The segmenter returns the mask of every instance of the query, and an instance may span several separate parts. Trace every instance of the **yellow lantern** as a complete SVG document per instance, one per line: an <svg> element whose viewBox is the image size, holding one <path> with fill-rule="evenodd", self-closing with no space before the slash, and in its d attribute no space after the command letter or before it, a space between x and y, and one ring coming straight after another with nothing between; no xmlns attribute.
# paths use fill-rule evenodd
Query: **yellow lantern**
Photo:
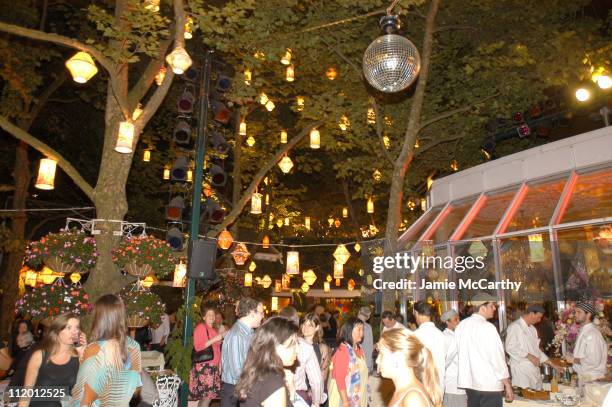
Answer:
<svg viewBox="0 0 612 407"><path fill-rule="evenodd" d="M372 214L374 213L374 203L371 197L370 197L367 202L367 213Z"/></svg>
<svg viewBox="0 0 612 407"><path fill-rule="evenodd" d="M171 53L166 56L166 61L173 71L174 73L179 75L182 74L191 66L192 62L191 58L182 45L176 45L174 49Z"/></svg>
<svg viewBox="0 0 612 407"><path fill-rule="evenodd" d="M425 198L421 198L420 201L420 205L421 209L423 212L426 211L427 207L427 202Z"/></svg>
<svg viewBox="0 0 612 407"><path fill-rule="evenodd" d="M265 250L266 249L270 247L270 239L266 234L263 238L262 242L262 246Z"/></svg>
<svg viewBox="0 0 612 407"><path fill-rule="evenodd" d="M344 218L348 218L349 213L348 212L348 208L346 207L344 207L342 211L342 217Z"/></svg>
<svg viewBox="0 0 612 407"><path fill-rule="evenodd" d="M367 123L370 124L375 124L376 122L376 116L375 111L373 107L369 107L367 111Z"/></svg>
<svg viewBox="0 0 612 407"><path fill-rule="evenodd" d="M340 219L336 218L334 222L334 226L337 228L339 228L341 226L341 222Z"/></svg>
<svg viewBox="0 0 612 407"><path fill-rule="evenodd" d="M280 135L280 143L285 144L287 143L287 131L285 130L281 130Z"/></svg>
<svg viewBox="0 0 612 407"><path fill-rule="evenodd" d="M272 112L274 110L275 106L275 104L270 100L269 99L265 105L265 108L270 112Z"/></svg>
<svg viewBox="0 0 612 407"><path fill-rule="evenodd" d="M417 138L414 145L415 150L416 148L417 150L420 146L419 141Z"/></svg>
<svg viewBox="0 0 612 407"><path fill-rule="evenodd" d="M262 92L259 96L259 100L260 104L265 105L269 100L269 99L266 94Z"/></svg>
<svg viewBox="0 0 612 407"><path fill-rule="evenodd" d="M153 12L158 12L160 8L159 6L160 2L160 0L144 0L144 8Z"/></svg>
<svg viewBox="0 0 612 407"><path fill-rule="evenodd" d="M427 190L430 190L433 184L433 174L427 177Z"/></svg>
<svg viewBox="0 0 612 407"><path fill-rule="evenodd" d="M326 282L330 283L333 279L332 280L332 276L328 274L326 277Z"/></svg>
<svg viewBox="0 0 612 407"><path fill-rule="evenodd" d="M459 170L459 165L457 161L456 160L452 160L450 166L453 171L455 171L455 172Z"/></svg>
<svg viewBox="0 0 612 407"><path fill-rule="evenodd" d="M284 220L284 224L285 226L289 226L290 224L290 219L289 217L285 217Z"/></svg>
<svg viewBox="0 0 612 407"><path fill-rule="evenodd" d="M332 227L334 223L334 221L333 217L329 217L328 220L329 227Z"/></svg>
<svg viewBox="0 0 612 407"><path fill-rule="evenodd" d="M293 82L295 79L295 70L293 65L289 65L286 70L286 81L289 82Z"/></svg>
<svg viewBox="0 0 612 407"><path fill-rule="evenodd" d="M228 230L224 230L219 234L217 243L220 248L224 250L226 250L230 248L233 242L233 238L231 234Z"/></svg>
<svg viewBox="0 0 612 407"><path fill-rule="evenodd" d="M324 281L324 292L328 293L329 292L331 291L330 284L330 283L326 281L325 283Z"/></svg>
<svg viewBox="0 0 612 407"><path fill-rule="evenodd" d="M186 19L186 22L184 26L184 38L187 39L192 39L193 37L193 20L189 15Z"/></svg>
<svg viewBox="0 0 612 407"><path fill-rule="evenodd" d="M359 243L356 243L354 246L355 253L356 252L360 252L361 247Z"/></svg>
<svg viewBox="0 0 612 407"><path fill-rule="evenodd" d="M385 134L383 137L383 144L385 148L385 149L389 149L391 145L391 144L389 136Z"/></svg>
<svg viewBox="0 0 612 407"><path fill-rule="evenodd" d="M382 179L382 173L377 169L376 168L372 175L374 180L377 182L380 182Z"/></svg>
<svg viewBox="0 0 612 407"><path fill-rule="evenodd" d="M193 172L192 170L188 170L187 173L187 180L188 182L192 182L193 180Z"/></svg>
<svg viewBox="0 0 612 407"><path fill-rule="evenodd" d="M305 282L304 282L301 287L301 289L303 293L307 293L310 288L310 286Z"/></svg>
<svg viewBox="0 0 612 407"><path fill-rule="evenodd" d="M311 228L311 218L309 217L305 217L305 228L308 230L312 229Z"/></svg>
<svg viewBox="0 0 612 407"><path fill-rule="evenodd" d="M340 286L341 284L341 279L335 279L335 284L336 286Z"/></svg>
<svg viewBox="0 0 612 407"><path fill-rule="evenodd" d="M186 278L187 272L187 264L181 262L175 266L175 268L173 276L173 281L172 286L175 287L185 287Z"/></svg>
<svg viewBox="0 0 612 407"><path fill-rule="evenodd" d="M236 247L232 253L233 258L236 264L236 265L240 266L244 265L247 259L249 258L250 254L247 249L246 245L243 243L238 243Z"/></svg>
<svg viewBox="0 0 612 407"><path fill-rule="evenodd" d="M251 261L249 265L249 271L254 272L256 268L257 267L255 262L253 261Z"/></svg>
<svg viewBox="0 0 612 407"><path fill-rule="evenodd" d="M280 161L278 165L280 168L282 172L286 174L290 172L293 167L293 163L291 159L286 154Z"/></svg>
<svg viewBox="0 0 612 407"><path fill-rule="evenodd" d="M70 275L70 279L73 284L77 284L81 279L81 275L78 273L73 273Z"/></svg>
<svg viewBox="0 0 612 407"><path fill-rule="evenodd" d="M255 145L256 141L254 137L252 136L250 136L246 139L246 143L249 147L253 147Z"/></svg>
<svg viewBox="0 0 612 407"><path fill-rule="evenodd" d="M345 115L343 115L340 120L338 126L339 124L339 128L343 131L346 131L350 125L350 123L349 118Z"/></svg>
<svg viewBox="0 0 612 407"><path fill-rule="evenodd" d="M284 65L291 65L292 51L290 48L287 48L285 53L281 58L280 62Z"/></svg>
<svg viewBox="0 0 612 407"><path fill-rule="evenodd" d="M310 269L304 272L303 272L302 276L305 282L310 286L312 286L315 282L317 280L317 276L316 275L312 269Z"/></svg>
<svg viewBox="0 0 612 407"><path fill-rule="evenodd" d="M253 277L252 273L250 272L246 272L244 276L244 286L247 287L252 287Z"/></svg>
<svg viewBox="0 0 612 407"><path fill-rule="evenodd" d="M132 152L132 148L135 129L133 123L127 121L123 121L125 122L120 122L119 127L118 136L115 148L115 152L116 151L123 154L127 154Z"/></svg>
<svg viewBox="0 0 612 407"><path fill-rule="evenodd" d="M166 75L167 69L165 66L162 66L158 72L155 76L155 81L158 86L162 84L164 80Z"/></svg>
<svg viewBox="0 0 612 407"><path fill-rule="evenodd" d="M243 120L245 119L241 120L239 127L239 135L243 135L241 136L247 135L247 126L245 120Z"/></svg>
<svg viewBox="0 0 612 407"><path fill-rule="evenodd" d="M315 149L319 149L320 147L320 133L317 128L313 128L310 132L310 148Z"/></svg>
<svg viewBox="0 0 612 407"><path fill-rule="evenodd" d="M44 266L42 271L38 274L38 277L39 281L43 282L43 284L51 284L59 277L64 275L61 273L55 273L53 270L46 266Z"/></svg>
<svg viewBox="0 0 612 407"><path fill-rule="evenodd" d="M142 106L139 102L137 106L134 110L132 114L132 120L134 121L138 119L142 114L143 112Z"/></svg>
<svg viewBox="0 0 612 407"><path fill-rule="evenodd" d="M37 282L38 278L38 273L30 269L28 269L25 274L25 284L30 286L32 287L36 287ZM80 274L79 277L80 279Z"/></svg>
<svg viewBox="0 0 612 407"><path fill-rule="evenodd" d="M272 297L271 300L271 311L277 311L278 309L278 297Z"/></svg>
<svg viewBox="0 0 612 407"><path fill-rule="evenodd" d="M347 287L349 291L353 291L355 288L356 283L355 282L353 279L350 279L347 283Z"/></svg>
<svg viewBox="0 0 612 407"><path fill-rule="evenodd" d="M251 84L252 74L250 69L249 68L245 68L244 73L244 81L246 85L250 85Z"/></svg>
<svg viewBox="0 0 612 407"><path fill-rule="evenodd" d="M165 168L163 172L163 179L165 180L169 180L170 178L170 169L166 168Z"/></svg>
<svg viewBox="0 0 612 407"><path fill-rule="evenodd" d="M280 219L277 219L276 223L277 227L281 228L283 225L283 219L279 218Z"/></svg>
<svg viewBox="0 0 612 407"><path fill-rule="evenodd" d="M261 51L257 50L253 55L256 59L263 60L261 61L265 60L265 54Z"/></svg>
<svg viewBox="0 0 612 407"><path fill-rule="evenodd" d="M152 275L148 275L144 280L140 281L140 285L141 285L146 288L150 288L156 281L155 277Z"/></svg>
<svg viewBox="0 0 612 407"><path fill-rule="evenodd" d="M287 274L283 273L285 274L282 274L281 282L281 286L282 290L289 290L290 288L291 280L291 276Z"/></svg>
<svg viewBox="0 0 612 407"><path fill-rule="evenodd" d="M265 288L269 288L272 283L272 281L269 275L265 275L261 280L261 285Z"/></svg>
<svg viewBox="0 0 612 407"><path fill-rule="evenodd" d="M78 83L85 83L95 75L98 71L98 70L91 56L87 52L79 51L68 60L65 65L71 74L74 81Z"/></svg>
<svg viewBox="0 0 612 407"><path fill-rule="evenodd" d="M145 150L143 154L143 161L146 162L150 162L151 158L151 151L149 150Z"/></svg>
<svg viewBox="0 0 612 407"><path fill-rule="evenodd" d="M339 279L343 278L344 276L343 268L343 264L336 261L334 263L334 269L333 274L334 278Z"/></svg>
<svg viewBox="0 0 612 407"><path fill-rule="evenodd" d="M329 67L326 72L326 76L328 79L333 81L337 76L337 72L335 68L333 67Z"/></svg>
<svg viewBox="0 0 612 407"><path fill-rule="evenodd" d="M281 292L282 290L282 284L281 280L277 279L275 281L275 286L274 291L277 292Z"/></svg>
<svg viewBox="0 0 612 407"><path fill-rule="evenodd" d="M349 252L344 244L339 244L333 254L335 261L343 265L347 262L350 257L350 252Z"/></svg>
<svg viewBox="0 0 612 407"><path fill-rule="evenodd" d="M261 214L262 212L262 194L260 193L254 192L251 198L251 211L250 209L251 214Z"/></svg>
<svg viewBox="0 0 612 407"><path fill-rule="evenodd" d="M297 111L301 111L300 112L304 110L305 102L305 98L301 96L298 96L296 99Z"/></svg>
<svg viewBox="0 0 612 407"><path fill-rule="evenodd" d="M294 275L299 274L299 252L295 251L288 251L287 254L287 259L286 274L289 275Z"/></svg>
<svg viewBox="0 0 612 407"><path fill-rule="evenodd" d="M265 204L268 205L270 204L270 196L271 195L267 194L265 196Z"/></svg>
<svg viewBox="0 0 612 407"><path fill-rule="evenodd" d="M35 185L36 188L44 190L50 190L54 189L54 179L56 171L57 162L52 159L46 158L40 160L39 169Z"/></svg>

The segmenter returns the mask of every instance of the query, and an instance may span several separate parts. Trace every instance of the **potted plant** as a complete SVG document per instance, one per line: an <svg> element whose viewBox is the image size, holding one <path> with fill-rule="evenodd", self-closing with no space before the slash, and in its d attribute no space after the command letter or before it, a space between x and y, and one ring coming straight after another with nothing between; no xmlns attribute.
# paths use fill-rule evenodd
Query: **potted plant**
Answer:
<svg viewBox="0 0 612 407"><path fill-rule="evenodd" d="M56 283L49 285L43 285L25 293L15 304L15 314L30 315L35 320L49 320L58 315L66 313L71 313L77 315L88 313L91 308L88 295L81 287L66 285L60 278Z"/></svg>
<svg viewBox="0 0 612 407"><path fill-rule="evenodd" d="M25 259L26 263L32 267L37 268L44 264L55 272L59 272L67 274L74 273L86 273L95 266L98 255L96 248L96 244L95 239L84 232L76 229L63 229L56 233L50 233L39 240L30 243L26 250L26 255Z"/></svg>
<svg viewBox="0 0 612 407"><path fill-rule="evenodd" d="M117 249L113 251L113 260L120 268L130 274L141 278L146 276L153 272L157 278L162 278L174 271L175 266L178 262L169 244L164 241L153 236L135 236L122 240Z"/></svg>
<svg viewBox="0 0 612 407"><path fill-rule="evenodd" d="M128 327L133 328L138 328L148 325L146 324L156 325L161 322L161 317L165 310L165 305L159 296L146 289L141 288L139 284L128 290L124 290L120 295L125 305L128 318Z"/></svg>

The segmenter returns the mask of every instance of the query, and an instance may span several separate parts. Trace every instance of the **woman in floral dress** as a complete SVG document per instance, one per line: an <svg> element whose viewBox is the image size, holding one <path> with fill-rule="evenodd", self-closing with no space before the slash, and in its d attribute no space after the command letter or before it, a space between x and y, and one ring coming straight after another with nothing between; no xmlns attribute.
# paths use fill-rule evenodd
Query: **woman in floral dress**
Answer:
<svg viewBox="0 0 612 407"><path fill-rule="evenodd" d="M221 342L225 336L225 332L219 334L214 327L215 321L215 309L211 307L206 307L203 313L203 321L197 325L194 331L194 351L200 351L212 346L213 352L213 359L209 361L194 363L190 373L189 387L191 400L199 400L198 407L209 407L211 400L218 399L221 386L220 372L221 354Z"/></svg>

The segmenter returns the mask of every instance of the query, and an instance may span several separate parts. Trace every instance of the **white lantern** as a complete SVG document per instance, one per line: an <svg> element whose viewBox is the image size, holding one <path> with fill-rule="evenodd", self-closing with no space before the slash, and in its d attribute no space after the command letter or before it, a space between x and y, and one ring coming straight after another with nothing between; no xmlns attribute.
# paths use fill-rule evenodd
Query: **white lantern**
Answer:
<svg viewBox="0 0 612 407"><path fill-rule="evenodd" d="M303 293L307 293L309 291L310 287L306 282L304 282L301 287L301 289Z"/></svg>
<svg viewBox="0 0 612 407"><path fill-rule="evenodd" d="M310 148L315 149L319 149L320 147L320 133L316 128L312 128L310 132Z"/></svg>
<svg viewBox="0 0 612 407"><path fill-rule="evenodd" d="M240 122L239 129L239 135L241 135L243 136L247 134L247 127L246 123L243 118L243 120Z"/></svg>
<svg viewBox="0 0 612 407"><path fill-rule="evenodd" d="M281 59L281 63L284 65L291 65L292 51L290 48L287 48L285 53L282 57Z"/></svg>
<svg viewBox="0 0 612 407"><path fill-rule="evenodd" d="M286 174L290 172L293 167L293 163L291 159L286 154L281 160L278 165L280 168L282 172Z"/></svg>
<svg viewBox="0 0 612 407"><path fill-rule="evenodd" d="M271 311L277 311L278 309L278 297L272 297L271 300Z"/></svg>
<svg viewBox="0 0 612 407"><path fill-rule="evenodd" d="M261 285L265 288L269 288L272 283L271 277L269 275L265 275L261 280Z"/></svg>
<svg viewBox="0 0 612 407"><path fill-rule="evenodd" d="M261 214L262 212L262 194L260 193L254 192L251 198L251 211L249 211L253 214Z"/></svg>
<svg viewBox="0 0 612 407"><path fill-rule="evenodd" d="M287 143L287 131L285 130L281 130L280 135L280 143L285 144Z"/></svg>
<svg viewBox="0 0 612 407"><path fill-rule="evenodd" d="M295 79L295 70L293 65L289 65L286 70L286 81L289 82L293 82Z"/></svg>
<svg viewBox="0 0 612 407"><path fill-rule="evenodd" d="M192 61L189 55L183 46L177 45L171 53L166 56L166 60L169 65L175 74L179 75L184 73L191 65Z"/></svg>
<svg viewBox="0 0 612 407"><path fill-rule="evenodd" d="M308 230L312 229L311 228L311 218L309 217L305 217L305 228Z"/></svg>
<svg viewBox="0 0 612 407"><path fill-rule="evenodd" d="M249 136L246 140L246 144L250 147L253 147L256 143L256 141L254 137L253 136Z"/></svg>
<svg viewBox="0 0 612 407"><path fill-rule="evenodd" d="M269 99L266 94L262 92L259 96L259 100L260 104L265 105L269 100Z"/></svg>
<svg viewBox="0 0 612 407"><path fill-rule="evenodd" d="M335 263L334 261L334 272L333 270L334 278L336 279L340 279L344 277L343 268L343 264L336 261Z"/></svg>
<svg viewBox="0 0 612 407"><path fill-rule="evenodd" d="M163 179L165 180L169 180L170 178L170 169L166 168L163 171Z"/></svg>
<svg viewBox="0 0 612 407"><path fill-rule="evenodd" d="M151 158L151 151L149 150L145 150L143 154L143 161L146 162L150 162Z"/></svg>
<svg viewBox="0 0 612 407"><path fill-rule="evenodd" d="M269 99L265 105L265 108L270 112L272 112L274 110L275 106L275 104L270 100Z"/></svg>
<svg viewBox="0 0 612 407"><path fill-rule="evenodd" d="M350 253L349 252L344 244L340 244L336 249L333 255L337 263L341 264L342 265L346 264L346 263L350 257Z"/></svg>
<svg viewBox="0 0 612 407"><path fill-rule="evenodd" d="M98 71L98 70L91 56L87 52L79 51L67 61L66 61L65 65L70 72L72 77L75 82L80 83L85 83L95 75Z"/></svg>
<svg viewBox="0 0 612 407"><path fill-rule="evenodd" d="M289 275L294 275L299 274L299 252L295 251L288 251L287 254L287 261L286 274Z"/></svg>
<svg viewBox="0 0 612 407"><path fill-rule="evenodd" d="M44 190L50 190L54 189L54 179L56 171L57 162L52 159L46 158L40 160L39 169L35 185L36 188Z"/></svg>
<svg viewBox="0 0 612 407"><path fill-rule="evenodd" d="M250 265L249 263L249 271L254 272L256 268L257 267L255 262L254 261L251 261Z"/></svg>
<svg viewBox="0 0 612 407"><path fill-rule="evenodd" d="M160 2L160 0L144 0L144 8L153 12L158 12L160 8L159 6Z"/></svg>
<svg viewBox="0 0 612 407"><path fill-rule="evenodd" d="M348 218L349 213L348 212L348 208L344 207L342 211L342 217L344 218Z"/></svg>
<svg viewBox="0 0 612 407"><path fill-rule="evenodd" d="M123 154L127 154L132 152L132 148L135 129L133 123L126 121L123 122L120 122L119 127L118 136L115 148L115 152L116 151Z"/></svg>
<svg viewBox="0 0 612 407"><path fill-rule="evenodd" d="M185 282L187 270L187 265L181 262L180 263L175 266L175 267L172 286L175 287L183 287L185 286Z"/></svg>
<svg viewBox="0 0 612 407"><path fill-rule="evenodd" d="M324 284L324 292L327 293L331 291L330 284L329 282L325 281Z"/></svg>
<svg viewBox="0 0 612 407"><path fill-rule="evenodd" d="M374 203L371 197L370 197L367 202L367 213L372 214L374 213Z"/></svg>
<svg viewBox="0 0 612 407"><path fill-rule="evenodd" d="M244 286L247 287L251 287L252 285L253 280L253 276L251 272L246 272L244 278Z"/></svg>
<svg viewBox="0 0 612 407"><path fill-rule="evenodd" d="M304 110L305 102L305 98L301 96L298 96L296 100L297 110L298 111L302 111Z"/></svg>

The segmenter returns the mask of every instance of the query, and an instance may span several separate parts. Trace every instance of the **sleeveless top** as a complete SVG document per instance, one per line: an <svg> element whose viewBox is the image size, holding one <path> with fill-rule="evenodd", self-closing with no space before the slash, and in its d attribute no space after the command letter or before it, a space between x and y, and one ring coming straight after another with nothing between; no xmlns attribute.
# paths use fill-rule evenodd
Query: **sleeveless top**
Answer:
<svg viewBox="0 0 612 407"><path fill-rule="evenodd" d="M67 363L62 365L58 365L51 361L43 351L43 360L40 367L35 385L37 387L47 387L51 386L58 387L68 387L68 395L76 381L77 375L79 368L79 358L76 356L71 357ZM32 407L60 407L62 402L56 401L36 401L32 400L29 405Z"/></svg>
<svg viewBox="0 0 612 407"><path fill-rule="evenodd" d="M284 377L278 374L268 374L261 380L253 384L255 385L249 390L246 400L240 400L240 407L260 407L263 402L280 388L284 387L286 391L286 406L291 406L292 404L290 398L288 389L286 387Z"/></svg>
<svg viewBox="0 0 612 407"><path fill-rule="evenodd" d="M395 404L394 404L389 407L397 407L401 406L402 402L411 391L415 391L419 393L424 397L427 402L429 407L432 407L432 403L430 397L421 389L417 387L409 387L404 393Z"/></svg>

